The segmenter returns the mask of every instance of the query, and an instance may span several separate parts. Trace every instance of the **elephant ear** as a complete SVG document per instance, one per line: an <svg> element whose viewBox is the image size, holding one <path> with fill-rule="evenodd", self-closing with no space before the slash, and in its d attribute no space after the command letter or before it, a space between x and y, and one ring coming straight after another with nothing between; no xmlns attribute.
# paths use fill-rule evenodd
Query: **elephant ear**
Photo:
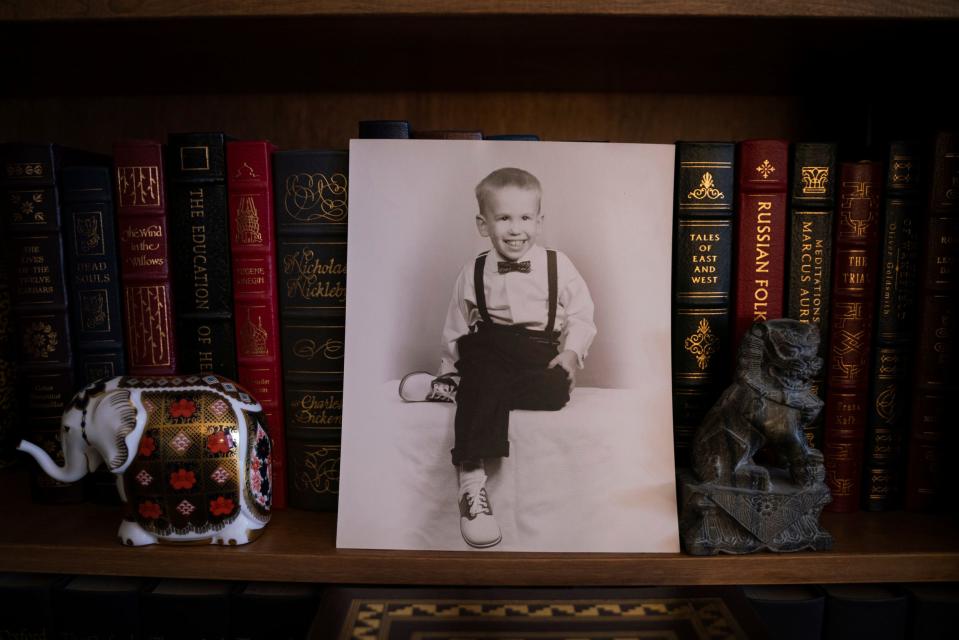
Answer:
<svg viewBox="0 0 959 640"><path fill-rule="evenodd" d="M136 426L137 412L130 398L130 391L126 389L115 389L104 396L97 408L96 412L97 420L107 420L115 426L115 438L112 456L107 459L107 463L112 471L120 467L127 461L130 454L126 442L126 437L133 432Z"/></svg>

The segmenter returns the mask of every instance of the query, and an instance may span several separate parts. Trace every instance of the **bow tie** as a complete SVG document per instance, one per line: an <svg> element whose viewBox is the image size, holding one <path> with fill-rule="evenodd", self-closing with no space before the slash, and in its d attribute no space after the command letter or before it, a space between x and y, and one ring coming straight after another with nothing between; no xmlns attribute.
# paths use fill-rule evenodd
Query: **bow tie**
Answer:
<svg viewBox="0 0 959 640"><path fill-rule="evenodd" d="M511 272L529 273L531 269L531 264L529 260L520 262L504 261L498 261L497 263L499 275Z"/></svg>

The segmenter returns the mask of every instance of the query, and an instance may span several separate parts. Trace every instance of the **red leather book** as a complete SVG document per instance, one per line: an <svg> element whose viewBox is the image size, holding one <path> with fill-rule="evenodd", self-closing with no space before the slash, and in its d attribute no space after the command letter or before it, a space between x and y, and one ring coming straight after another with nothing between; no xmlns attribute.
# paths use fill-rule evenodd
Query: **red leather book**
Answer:
<svg viewBox="0 0 959 640"><path fill-rule="evenodd" d="M236 336L238 381L259 400L267 417L272 444L273 507L284 508L287 502L285 437L276 263L275 222L273 207L271 156L277 147L265 141L227 142L227 184Z"/></svg>
<svg viewBox="0 0 959 640"><path fill-rule="evenodd" d="M170 274L167 220L167 201L164 187L163 152L161 143L149 140L125 140L114 143L114 160L117 220L128 366L129 375L167 375L176 373L176 356Z"/></svg>
<svg viewBox="0 0 959 640"><path fill-rule="evenodd" d="M951 486L950 464L956 443L955 397L959 383L959 340L956 329L959 312L959 274L956 269L959 255L959 132L941 132L936 136L927 214L924 221L922 256L918 293L919 323L910 420L905 505L908 510L932 510L956 505L955 491Z"/></svg>
<svg viewBox="0 0 959 640"><path fill-rule="evenodd" d="M881 197L883 178L882 163L863 161L841 163L839 183L839 200L834 248L832 307L830 311L830 342L827 364L827 397L825 409L825 445L826 480L834 499L826 508L835 512L851 512L859 509L864 443L869 404L870 355L875 311L875 294L878 275Z"/></svg>
<svg viewBox="0 0 959 640"><path fill-rule="evenodd" d="M785 265L787 234L788 142L783 140L745 140L738 145L736 163L738 179L736 221L737 249L732 349L735 353L743 336L753 323L784 317Z"/></svg>

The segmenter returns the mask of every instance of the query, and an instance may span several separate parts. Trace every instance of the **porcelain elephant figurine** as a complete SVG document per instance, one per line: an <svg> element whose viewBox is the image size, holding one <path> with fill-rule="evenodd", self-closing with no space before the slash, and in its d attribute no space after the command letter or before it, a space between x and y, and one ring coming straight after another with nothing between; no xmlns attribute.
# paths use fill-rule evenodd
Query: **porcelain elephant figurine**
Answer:
<svg viewBox="0 0 959 640"><path fill-rule="evenodd" d="M61 424L61 440L65 463L59 467L42 448L23 440L17 448L33 456L48 475L63 482L75 482L104 462L118 477L118 488L126 510L119 532L121 543L134 546L165 542L186 542L239 545L255 539L270 520L271 508L271 450L266 418L259 403L238 385L218 375L118 377L95 383L78 392L64 412Z"/></svg>

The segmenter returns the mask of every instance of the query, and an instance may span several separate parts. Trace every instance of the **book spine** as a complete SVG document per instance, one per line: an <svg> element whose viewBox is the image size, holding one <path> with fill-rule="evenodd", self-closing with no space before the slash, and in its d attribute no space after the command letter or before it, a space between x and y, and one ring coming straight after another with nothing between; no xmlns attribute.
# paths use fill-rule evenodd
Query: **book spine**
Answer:
<svg viewBox="0 0 959 640"><path fill-rule="evenodd" d="M10 253L14 312L17 319L19 339L20 378L23 388L25 426L22 435L50 453L58 464L63 464L63 454L59 439L62 411L76 390L73 338L70 328L59 198L56 182L60 175L59 150L53 145L9 145L4 150L4 186L2 215L10 235ZM61 484L33 467L32 484L34 498L41 502L77 502L82 500L82 483Z"/></svg>
<svg viewBox="0 0 959 640"><path fill-rule="evenodd" d="M875 339L872 358L869 409L864 453L863 508L869 511L883 511L898 506L901 498L902 465L910 384L916 306L915 301L918 237L922 188L921 150L918 144L907 142L893 142L890 146L886 168L886 185L881 233Z"/></svg>
<svg viewBox="0 0 959 640"><path fill-rule="evenodd" d="M176 341L170 274L166 199L162 146L158 141L120 141L114 145L115 204L117 213L121 281L124 305L124 321L128 371L132 375L169 375L177 372Z"/></svg>
<svg viewBox="0 0 959 640"><path fill-rule="evenodd" d="M738 144L736 161L738 180L736 223L737 247L732 349L735 353L743 336L752 324L782 317L784 312L787 189L788 167L788 142L781 140L748 140Z"/></svg>
<svg viewBox="0 0 959 640"><path fill-rule="evenodd" d="M179 369L186 373L216 373L235 380L237 375L226 185L225 136L221 133L170 134L168 143L169 213L171 242L177 250L171 253L173 284L177 323L176 328Z"/></svg>
<svg viewBox="0 0 959 640"><path fill-rule="evenodd" d="M227 142L226 146L228 202L231 232L230 242L232 262L238 381L258 399L266 413L272 444L273 507L282 509L287 503L287 455L280 344L279 303L277 285L275 226L271 156L277 148L265 141Z"/></svg>
<svg viewBox="0 0 959 640"><path fill-rule="evenodd" d="M832 235L835 201L836 163L836 145L829 143L796 143L793 152L793 169L790 193L788 269L786 299L786 315L801 322L815 324L820 330L819 357L825 360L828 352L828 315L830 303L832 255ZM805 429L805 434L810 446L822 450L824 415L822 411ZM825 373L822 369L811 381L814 392L825 401Z"/></svg>
<svg viewBox="0 0 959 640"><path fill-rule="evenodd" d="M0 263L0 470L15 463L16 457L15 449L18 443L20 417L17 395L17 365L15 332L12 302L12 294L6 265ZM3 246L5 255L9 252ZM5 225L0 222L0 230Z"/></svg>
<svg viewBox="0 0 959 640"><path fill-rule="evenodd" d="M274 154L275 208L277 221L282 355L288 454L288 497L290 506L315 510L335 510L338 494L345 324L346 274L346 236L348 193L348 153L336 151L287 151Z"/></svg>
<svg viewBox="0 0 959 640"><path fill-rule="evenodd" d="M674 206L674 236L672 353L675 454L678 466L688 466L690 448L695 431L719 395L728 373L731 272L735 175L735 147L733 143L681 142L677 144L676 187Z"/></svg>
<svg viewBox="0 0 959 640"><path fill-rule="evenodd" d="M65 228L64 240L69 268L71 316L73 331L76 338L79 385L86 385L103 378L110 378L126 373L117 253L112 184L109 167L79 166L64 168L61 173L61 196Z"/></svg>
<svg viewBox="0 0 959 640"><path fill-rule="evenodd" d="M408 139L411 137L410 132L410 126L408 121L393 120L369 120L367 121L360 121L358 125L358 137L361 139Z"/></svg>
<svg viewBox="0 0 959 640"><path fill-rule="evenodd" d="M874 296L878 267L882 167L880 163L864 161L855 163L842 163L840 170L839 201L834 249L832 305L830 312L830 332L824 446L826 480L834 500L825 508L837 512L850 512L859 509L865 427L868 409L869 362L874 314Z"/></svg>
<svg viewBox="0 0 959 640"><path fill-rule="evenodd" d="M914 374L913 401L910 413L910 429L905 501L906 508L912 510L933 510L942 507L952 491L948 484L948 456L955 444L954 416L950 402L957 392L959 354L955 329L959 316L959 278L956 273L957 254L959 245L959 133L944 132L937 135L931 169L928 210L925 225L919 292L919 326Z"/></svg>

